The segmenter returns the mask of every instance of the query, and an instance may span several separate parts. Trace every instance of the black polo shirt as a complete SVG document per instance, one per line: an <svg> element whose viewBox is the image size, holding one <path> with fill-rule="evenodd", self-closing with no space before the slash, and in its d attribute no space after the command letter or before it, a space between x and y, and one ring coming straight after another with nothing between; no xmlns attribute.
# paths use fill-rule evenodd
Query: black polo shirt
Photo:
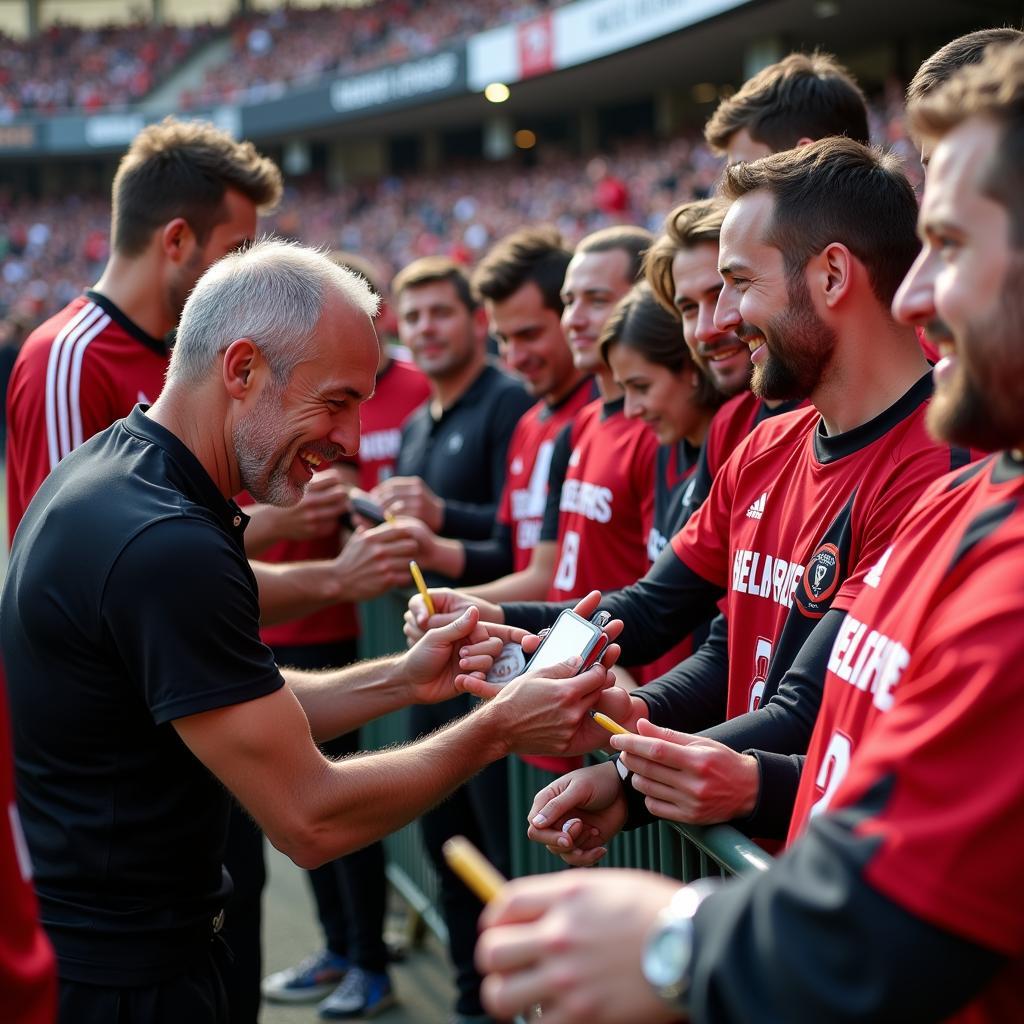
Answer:
<svg viewBox="0 0 1024 1024"><path fill-rule="evenodd" d="M174 719L264 696L284 685L269 649L259 641L259 593L241 545L246 517L221 495L194 455L178 439L136 409L59 462L30 504L15 541L0 607L0 635L11 703L19 808L35 872L41 918L57 953L61 978L107 985L147 984L179 972L209 935L227 888L221 865L230 797L215 777L189 752L172 725Z"/></svg>
<svg viewBox="0 0 1024 1024"><path fill-rule="evenodd" d="M467 390L435 421L428 402L413 414L404 424L396 475L420 476L434 493L446 501L446 510L440 534L452 538L478 540L491 536L505 479L507 449L513 431L520 417L534 403L519 381L488 363Z"/></svg>

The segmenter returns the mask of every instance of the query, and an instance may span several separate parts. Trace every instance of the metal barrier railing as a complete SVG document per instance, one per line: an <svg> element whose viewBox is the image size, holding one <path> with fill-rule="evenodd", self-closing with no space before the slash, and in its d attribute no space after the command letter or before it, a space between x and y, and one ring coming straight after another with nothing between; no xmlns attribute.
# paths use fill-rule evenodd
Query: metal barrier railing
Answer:
<svg viewBox="0 0 1024 1024"><path fill-rule="evenodd" d="M663 821L620 835L612 841L603 865L651 870L688 882L701 877L738 874L767 868L773 858L741 833L728 826L687 826ZM437 906L438 880L422 842L418 823L410 824L384 840L388 861L388 877L396 888L438 936L445 939L445 927ZM552 780L553 776L512 756L509 765L509 797L512 844L511 857L513 875L539 874L564 869L565 864L526 837L527 815L535 794ZM403 649L402 619L409 592L396 591L359 606L362 629L360 650L362 657L377 657ZM363 730L364 744L369 750L408 740L407 712L401 711L369 723Z"/></svg>

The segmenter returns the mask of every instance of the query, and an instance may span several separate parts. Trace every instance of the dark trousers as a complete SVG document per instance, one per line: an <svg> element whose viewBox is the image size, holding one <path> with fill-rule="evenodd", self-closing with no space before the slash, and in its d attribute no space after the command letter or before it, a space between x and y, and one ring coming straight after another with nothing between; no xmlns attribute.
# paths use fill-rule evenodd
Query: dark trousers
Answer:
<svg viewBox="0 0 1024 1024"><path fill-rule="evenodd" d="M219 938L214 938L188 970L163 982L147 986L118 988L99 986L65 980L60 981L58 1001L58 1024L197 1024L228 1024L231 1020L221 974L223 967L225 947Z"/></svg>
<svg viewBox="0 0 1024 1024"><path fill-rule="evenodd" d="M420 818L425 847L439 875L441 904L449 935L449 948L455 970L457 991L456 1012L474 1016L483 1013L479 992L481 980L473 961L482 904L445 863L441 850L443 843L454 834L466 835L506 877L510 872L509 808L507 786L507 766L504 760L491 765L453 793L448 799ZM411 735L420 737L470 710L474 698L464 696L438 705L412 707L410 719Z"/></svg>
<svg viewBox="0 0 1024 1024"><path fill-rule="evenodd" d="M230 824L225 863L234 883L234 892L227 904L223 936L233 956L224 976L232 1024L256 1024L260 1006L262 890L265 883L265 866L262 834L242 809L234 807ZM352 909L348 917L350 929L361 929L359 937L350 940L350 949L366 949L369 969L384 970L371 965L386 959L382 935L386 894L382 846L375 844L353 855L360 861L353 869L356 876L347 888L359 892L359 898L344 904ZM309 670L343 666L356 659L356 640L352 639L331 644L301 646L273 647L279 665ZM345 745L348 752L357 749L357 733L333 742ZM378 947L362 933L376 930ZM367 923L357 920L364 914L375 914ZM328 873L337 861L316 870ZM373 866L374 846L379 863ZM319 912L319 898L314 887ZM329 917L338 915L328 910Z"/></svg>
<svg viewBox="0 0 1024 1024"><path fill-rule="evenodd" d="M327 948L336 954L344 956L365 970L381 973L387 969L388 953L383 937L386 902L385 856L382 843L376 842L310 871L308 875ZM355 731L322 746L328 757L339 757L359 750L359 732Z"/></svg>
<svg viewBox="0 0 1024 1024"><path fill-rule="evenodd" d="M231 1024L256 1024L261 1001L260 986L262 975L262 946L261 942L262 896L266 878L262 831L239 805L232 803L224 859L224 864L233 882L233 891L225 905L225 923L221 934L231 953L223 969L223 980L230 1012L228 1018Z"/></svg>

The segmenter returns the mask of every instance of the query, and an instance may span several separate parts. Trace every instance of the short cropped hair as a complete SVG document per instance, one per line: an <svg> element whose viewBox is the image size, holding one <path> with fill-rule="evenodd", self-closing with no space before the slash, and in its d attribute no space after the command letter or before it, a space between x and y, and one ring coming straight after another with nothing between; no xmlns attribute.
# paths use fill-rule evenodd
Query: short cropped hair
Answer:
<svg viewBox="0 0 1024 1024"><path fill-rule="evenodd" d="M679 314L675 306L675 285L672 273L672 264L679 251L690 250L703 243L718 244L723 219L728 207L718 198L691 201L675 207L666 217L662 234L657 237L644 256L643 267L644 277L651 289L654 297L664 308L678 318Z"/></svg>
<svg viewBox="0 0 1024 1024"><path fill-rule="evenodd" d="M346 302L372 319L378 311L378 300L364 279L332 262L324 253L287 241L266 238L243 251L230 254L216 263L201 277L184 306L168 371L168 383L201 383L217 359L235 339L250 338L264 357L276 382L286 383L297 363L308 357L311 341L322 314L328 289L334 289Z"/></svg>
<svg viewBox="0 0 1024 1024"><path fill-rule="evenodd" d="M1024 32L1008 27L978 30L959 37L947 43L923 62L907 87L906 98L908 105L919 101L943 84L962 68L979 63L989 46L1021 42L1024 38Z"/></svg>
<svg viewBox="0 0 1024 1024"><path fill-rule="evenodd" d="M867 105L862 91L850 73L832 55L816 52L811 54L793 53L755 74L734 95L723 100L705 126L705 139L716 152L724 153L732 136L745 128L753 140L767 145L774 153L794 147L801 138L819 139L838 134L866 144L869 140Z"/></svg>
<svg viewBox="0 0 1024 1024"><path fill-rule="evenodd" d="M391 289L394 300L398 300L404 291L440 282L450 282L453 287L460 302L471 312L477 308L478 304L473 293L469 277L464 267L450 258L442 256L427 256L415 260L399 271L392 281Z"/></svg>
<svg viewBox="0 0 1024 1024"><path fill-rule="evenodd" d="M767 190L774 199L774 212L763 241L781 251L790 277L802 272L809 259L832 243L842 243L866 266L873 292L887 309L920 248L915 228L918 209L915 193L895 156L842 137L831 137L794 149L770 155L753 162L735 164L726 169L723 181L723 195L731 201L758 190Z"/></svg>
<svg viewBox="0 0 1024 1024"><path fill-rule="evenodd" d="M713 411L721 405L725 397L696 365L680 330L679 321L663 307L646 281L640 281L617 304L603 328L598 341L602 359L608 366L610 350L617 345L622 345L638 352L651 363L665 367L676 375L691 366L698 374L699 381L695 399L702 409Z"/></svg>
<svg viewBox="0 0 1024 1024"><path fill-rule="evenodd" d="M641 274L644 254L653 241L653 234L642 227L627 225L605 227L586 236L576 245L575 254L621 251L626 254L628 261L627 277L634 282Z"/></svg>
<svg viewBox="0 0 1024 1024"><path fill-rule="evenodd" d="M209 122L178 120L169 116L161 122L144 128L135 138L119 164L112 186L112 249L127 257L138 256L149 244L155 230L178 217L184 218L202 246L215 226L225 220L224 195L229 188L240 192L262 211L276 205L282 192L281 172L272 160L260 155L250 141L238 142Z"/></svg>
<svg viewBox="0 0 1024 1024"><path fill-rule="evenodd" d="M573 254L564 244L562 237L556 228L544 225L524 228L501 239L484 257L476 269L472 282L477 295L493 302L503 302L529 282L536 284L543 298L544 306L561 315L563 308L561 292L567 266Z"/></svg>
<svg viewBox="0 0 1024 1024"><path fill-rule="evenodd" d="M1024 43L991 47L978 64L964 68L946 83L908 107L911 126L916 134L938 138L974 117L986 118L996 125L1000 134L1000 141L983 174L983 192L1006 209L1011 217L1013 242L1017 248L1024 248Z"/></svg>
<svg viewBox="0 0 1024 1024"><path fill-rule="evenodd" d="M384 299L381 272L372 261L362 255L341 250L335 250L327 253L329 259L338 266L351 271L365 280L370 289L378 299Z"/></svg>

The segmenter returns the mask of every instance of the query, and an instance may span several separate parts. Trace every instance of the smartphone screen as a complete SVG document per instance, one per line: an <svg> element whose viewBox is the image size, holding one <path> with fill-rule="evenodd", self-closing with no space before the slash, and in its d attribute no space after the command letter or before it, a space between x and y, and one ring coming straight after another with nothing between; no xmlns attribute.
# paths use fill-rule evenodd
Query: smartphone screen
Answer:
<svg viewBox="0 0 1024 1024"><path fill-rule="evenodd" d="M530 671L548 668L573 656L583 656L601 632L592 624L575 615L562 613L558 618L526 668Z"/></svg>

